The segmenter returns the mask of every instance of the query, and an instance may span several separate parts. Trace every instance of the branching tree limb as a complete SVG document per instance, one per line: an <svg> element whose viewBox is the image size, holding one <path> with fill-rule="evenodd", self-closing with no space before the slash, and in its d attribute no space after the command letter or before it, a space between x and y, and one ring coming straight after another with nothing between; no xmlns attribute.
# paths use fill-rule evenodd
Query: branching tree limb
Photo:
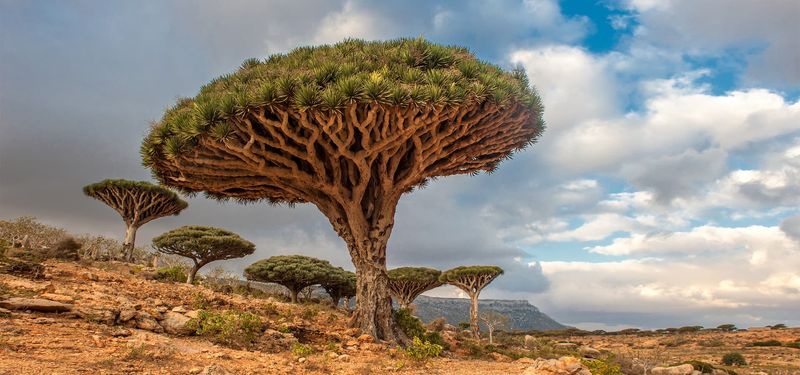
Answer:
<svg viewBox="0 0 800 375"><path fill-rule="evenodd" d="M439 279L441 271L429 268L421 267L403 267L394 269L388 271L390 293L395 297L402 308L408 308L411 303L422 293L426 291L442 285Z"/></svg>

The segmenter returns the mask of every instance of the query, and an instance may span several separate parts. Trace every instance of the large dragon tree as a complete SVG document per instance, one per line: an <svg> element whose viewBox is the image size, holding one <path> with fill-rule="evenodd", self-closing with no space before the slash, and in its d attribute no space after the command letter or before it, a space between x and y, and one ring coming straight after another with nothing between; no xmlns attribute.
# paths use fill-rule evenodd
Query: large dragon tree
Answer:
<svg viewBox="0 0 800 375"><path fill-rule="evenodd" d="M211 262L238 258L253 254L255 250L255 244L242 238L237 234L223 229L203 226L184 226L169 231L158 236L153 239L153 246L158 252L186 257L193 262L187 278L187 283L192 284L199 269Z"/></svg>
<svg viewBox="0 0 800 375"><path fill-rule="evenodd" d="M387 41L346 40L338 44L298 48L289 53L273 55L265 60L247 59L238 71L218 78L205 85L194 98L180 99L151 129L141 148L143 162L163 184L189 192L204 192L208 197L246 202L264 200L273 203L312 203L327 217L336 233L345 241L357 273L357 305L350 324L377 338L393 341L404 338L393 321L385 262L387 245L393 226L396 207L401 196L435 177L491 171L514 152L533 143L543 130L541 101L520 69L510 72L477 59L465 48L435 45L423 39L400 39Z"/></svg>
<svg viewBox="0 0 800 375"><path fill-rule="evenodd" d="M446 283L457 287L465 292L470 298L470 310L469 314L471 331L476 338L479 337L479 327L478 322L479 318L478 309L478 300L481 290L490 283L497 277L503 274L503 269L497 266L461 266L442 272L439 279L442 283Z"/></svg>
<svg viewBox="0 0 800 375"><path fill-rule="evenodd" d="M423 267L400 267L388 271L390 293L398 300L401 308L406 308L422 293L441 285L439 278L441 271L434 269Z"/></svg>
<svg viewBox="0 0 800 375"><path fill-rule="evenodd" d="M121 215L127 228L123 244L123 251L125 258L129 263L133 259L136 232L144 224L164 216L177 215L188 206L188 203L179 198L176 193L164 187L141 181L132 181L121 179L107 179L96 183L85 186L83 190L86 195L101 201L115 210Z"/></svg>

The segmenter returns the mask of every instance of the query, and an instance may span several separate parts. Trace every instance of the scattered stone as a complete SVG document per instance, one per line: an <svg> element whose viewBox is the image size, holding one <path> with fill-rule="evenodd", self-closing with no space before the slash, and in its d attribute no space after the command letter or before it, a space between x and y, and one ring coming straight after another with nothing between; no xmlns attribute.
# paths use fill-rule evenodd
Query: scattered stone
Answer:
<svg viewBox="0 0 800 375"><path fill-rule="evenodd" d="M127 322L131 320L136 316L137 312L135 309L131 308L123 308L120 312L118 318L118 322L123 323Z"/></svg>
<svg viewBox="0 0 800 375"><path fill-rule="evenodd" d="M525 364L532 364L536 362L534 359L527 357L521 357L515 361L516 363Z"/></svg>
<svg viewBox="0 0 800 375"><path fill-rule="evenodd" d="M193 375L198 374L200 374L203 370L203 369L198 367L194 367L189 370L188 373Z"/></svg>
<svg viewBox="0 0 800 375"><path fill-rule="evenodd" d="M113 337L128 337L132 335L132 333L130 330L120 327L118 327L111 331L110 335Z"/></svg>
<svg viewBox="0 0 800 375"><path fill-rule="evenodd" d="M0 317L5 316L9 316L11 315L11 311L7 309L3 308L0 308Z"/></svg>
<svg viewBox="0 0 800 375"><path fill-rule="evenodd" d="M651 369L650 374L653 375L691 375L694 371L694 367L690 364L684 364L676 366L668 367L655 367Z"/></svg>
<svg viewBox="0 0 800 375"><path fill-rule="evenodd" d="M215 365L210 365L204 368L202 375L234 375L236 374L223 367L224 366L213 364Z"/></svg>
<svg viewBox="0 0 800 375"><path fill-rule="evenodd" d="M586 346L584 346L579 349L579 353L584 357L589 358L598 358L601 356L601 352L598 350L594 348Z"/></svg>
<svg viewBox="0 0 800 375"><path fill-rule="evenodd" d="M164 315L164 319L161 320L160 324L164 329L167 333L177 335L189 335L193 333L191 328L187 327L187 323L189 322L190 318L186 317L186 316L176 312L166 312Z"/></svg>
<svg viewBox="0 0 800 375"><path fill-rule="evenodd" d="M33 320L34 325L35 324L53 324L56 322L55 319L49 318L40 317Z"/></svg>
<svg viewBox="0 0 800 375"><path fill-rule="evenodd" d="M298 357L298 362L301 363L307 362L305 361L308 360L304 357L300 357L299 359Z"/></svg>
<svg viewBox="0 0 800 375"><path fill-rule="evenodd" d="M102 338L98 335L91 335L92 339L96 347L102 347L103 345L103 344L100 339Z"/></svg>
<svg viewBox="0 0 800 375"><path fill-rule="evenodd" d="M562 357L558 359L537 359L533 365L525 369L522 375L591 375L590 370L585 366L575 357Z"/></svg>
<svg viewBox="0 0 800 375"><path fill-rule="evenodd" d="M326 357L330 359L334 359L338 357L338 354L335 352L327 352L326 355Z"/></svg>
<svg viewBox="0 0 800 375"><path fill-rule="evenodd" d="M341 354L343 355L339 355L337 359L340 361L347 362L349 362L351 357L350 356L346 354Z"/></svg>
<svg viewBox="0 0 800 375"><path fill-rule="evenodd" d="M290 333L285 333L270 329L266 329L263 335L265 339L264 346L265 346L264 350L268 352L278 352L288 350L292 348L294 344L298 342L297 338Z"/></svg>
<svg viewBox="0 0 800 375"><path fill-rule="evenodd" d="M188 311L185 307L181 306L176 306L170 311L183 314L188 312Z"/></svg>
<svg viewBox="0 0 800 375"><path fill-rule="evenodd" d="M74 298L66 295L51 293L44 293L39 296L42 298L58 302L65 303L72 303L74 302Z"/></svg>
<svg viewBox="0 0 800 375"><path fill-rule="evenodd" d="M193 310L185 313L184 315L191 319L197 319L199 315L199 310Z"/></svg>
<svg viewBox="0 0 800 375"><path fill-rule="evenodd" d="M90 272L86 271L81 273L80 276L82 279L90 281L98 281L99 279L100 278L96 275Z"/></svg>
<svg viewBox="0 0 800 375"><path fill-rule="evenodd" d="M490 358L491 356L495 361L500 362L511 362L512 360L511 358L507 356L500 353L494 352L489 353Z"/></svg>
<svg viewBox="0 0 800 375"><path fill-rule="evenodd" d="M26 310L42 312L66 312L72 309L71 305L40 298L23 298L13 297L0 302L0 307L12 310Z"/></svg>
<svg viewBox="0 0 800 375"><path fill-rule="evenodd" d="M357 339L358 343L372 343L374 340L372 336L367 334L361 334Z"/></svg>
<svg viewBox="0 0 800 375"><path fill-rule="evenodd" d="M348 340L345 345L349 347L356 346L358 346L359 342L356 340Z"/></svg>
<svg viewBox="0 0 800 375"><path fill-rule="evenodd" d="M448 323L444 325L444 330L447 331L456 331L457 329L456 327Z"/></svg>

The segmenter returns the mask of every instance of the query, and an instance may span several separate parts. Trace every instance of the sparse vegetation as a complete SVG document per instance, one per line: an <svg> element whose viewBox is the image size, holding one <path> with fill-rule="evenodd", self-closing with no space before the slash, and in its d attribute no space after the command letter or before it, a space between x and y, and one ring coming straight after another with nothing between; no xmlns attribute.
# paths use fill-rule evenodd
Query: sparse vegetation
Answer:
<svg viewBox="0 0 800 375"><path fill-rule="evenodd" d="M176 265L177 266L167 267L161 268L157 270L155 275L155 279L163 281L172 282L185 283L188 279L184 266Z"/></svg>
<svg viewBox="0 0 800 375"><path fill-rule="evenodd" d="M263 330L261 319L257 316L248 312L233 311L215 312L205 310L201 310L196 319L192 319L186 324L199 335L208 337L218 343L236 348L248 348L254 345L259 335Z"/></svg>
<svg viewBox="0 0 800 375"><path fill-rule="evenodd" d="M299 343L294 343L292 349L292 354L298 357L304 357L310 355L314 353L314 349L310 346Z"/></svg>
<svg viewBox="0 0 800 375"><path fill-rule="evenodd" d="M783 345L780 341L776 340L767 340L765 341L759 341L753 342L749 345L751 346L760 347L778 347Z"/></svg>
<svg viewBox="0 0 800 375"><path fill-rule="evenodd" d="M621 370L620 364L614 361L613 357L605 357L607 358L591 359L582 359L582 363L588 367L592 375L625 375Z"/></svg>

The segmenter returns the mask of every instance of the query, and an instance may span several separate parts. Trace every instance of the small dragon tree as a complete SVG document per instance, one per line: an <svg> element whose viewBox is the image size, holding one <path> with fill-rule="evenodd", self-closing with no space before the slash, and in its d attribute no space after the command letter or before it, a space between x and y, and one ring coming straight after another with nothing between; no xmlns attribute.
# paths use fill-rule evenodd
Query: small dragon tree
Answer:
<svg viewBox="0 0 800 375"><path fill-rule="evenodd" d="M266 60L247 59L237 72L217 78L201 88L197 97L179 100L151 129L141 148L142 161L162 183L191 193L202 192L211 198L293 204L312 203L326 216L337 234L345 241L357 273L357 305L350 324L377 339L402 342L406 339L393 319L386 267L386 248L393 226L396 207L401 196L437 177L491 171L517 151L533 143L543 131L542 103L521 69L510 72L477 59L465 48L435 45L423 39L404 39L368 42L349 39L334 45L298 48L289 53L269 56Z"/></svg>
<svg viewBox="0 0 800 375"><path fill-rule="evenodd" d="M443 272L439 279L442 283L446 283L457 287L467 293L471 300L470 309L470 327L473 334L477 339L479 337L478 312L478 298L482 289L504 272L503 269L497 266L460 266Z"/></svg>
<svg viewBox="0 0 800 375"><path fill-rule="evenodd" d="M335 268L327 261L311 257L299 255L289 255L287 256L275 256L255 262L245 269L244 274L248 280L274 283L282 285L289 289L290 293L291 302L298 303L298 293L306 287L324 282L331 273L335 272Z"/></svg>
<svg viewBox="0 0 800 375"><path fill-rule="evenodd" d="M340 267L335 267L321 284L332 299L334 307L338 306L341 298L349 298L355 295L356 291L356 277L355 273L345 270Z"/></svg>
<svg viewBox="0 0 800 375"><path fill-rule="evenodd" d="M254 253L255 245L232 232L219 228L200 226L184 226L167 232L153 239L153 246L158 252L186 257L192 260L193 265L188 275L187 283L192 284L198 270L207 264L215 261L233 259L243 257Z"/></svg>
<svg viewBox="0 0 800 375"><path fill-rule="evenodd" d="M127 227L123 247L123 251L126 261L131 262L133 259L136 231L143 225L155 219L166 216L177 215L188 206L188 203L179 198L176 193L166 188L143 181L132 181L121 179L107 179L84 187L83 190L86 195L101 201L115 210L121 215Z"/></svg>
<svg viewBox="0 0 800 375"><path fill-rule="evenodd" d="M426 291L442 285L439 279L441 271L429 268L421 267L402 267L393 269L388 271L389 282L389 286L391 293L398 301L401 308L406 308L422 293Z"/></svg>
<svg viewBox="0 0 800 375"><path fill-rule="evenodd" d="M488 330L489 336L489 345L493 344L493 334L496 329L503 328L508 323L509 317L496 311L490 310L480 314L480 319L486 326Z"/></svg>

